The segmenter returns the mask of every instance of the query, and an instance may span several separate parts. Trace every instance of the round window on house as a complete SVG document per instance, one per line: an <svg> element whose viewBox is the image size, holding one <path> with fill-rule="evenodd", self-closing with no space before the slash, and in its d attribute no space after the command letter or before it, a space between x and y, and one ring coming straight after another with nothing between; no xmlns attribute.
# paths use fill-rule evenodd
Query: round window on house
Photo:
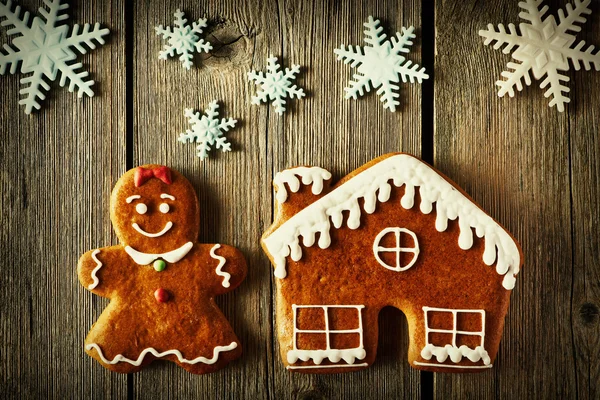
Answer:
<svg viewBox="0 0 600 400"><path fill-rule="evenodd" d="M379 264L390 270L397 271L404 271L412 267L418 258L419 252L419 245L415 233L405 228L395 227L389 227L382 230L377 236L373 244L373 249L374 255Z"/></svg>

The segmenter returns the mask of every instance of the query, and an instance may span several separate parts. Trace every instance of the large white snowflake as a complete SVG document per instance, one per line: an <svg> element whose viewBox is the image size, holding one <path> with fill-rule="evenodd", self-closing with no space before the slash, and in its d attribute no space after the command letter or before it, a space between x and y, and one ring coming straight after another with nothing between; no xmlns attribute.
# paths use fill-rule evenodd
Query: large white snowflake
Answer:
<svg viewBox="0 0 600 400"><path fill-rule="evenodd" d="M95 82L90 79L84 79L90 74L86 71L76 72L82 67L82 63L71 63L77 56L72 47L82 54L87 52L84 43L91 49L95 49L95 41L101 44L105 43L103 37L109 33L109 29L100 29L100 24L96 23L90 32L90 24L85 24L79 33L79 25L75 24L70 35L68 26L59 23L69 18L63 11L69 8L68 4L60 4L60 0L43 0L47 9L42 6L38 11L43 18L36 16L29 26L30 13L25 11L21 19L21 7L17 6L12 10L12 0L6 3L0 2L0 19L6 18L0 25L5 26L14 26L7 31L8 35L21 35L13 39L12 45L4 44L4 51L0 51L0 74L5 74L10 65L10 74L16 73L20 66L20 73L31 74L19 80L23 86L20 93L26 96L20 100L19 104L24 105L26 114L30 114L34 108L39 110L41 106L37 99L45 100L45 91L50 90L50 86L43 77L50 81L54 81L60 71L61 77L59 83L62 87L69 81L68 91L72 92L77 88L80 99L85 94L90 97L94 95L91 87Z"/></svg>
<svg viewBox="0 0 600 400"><path fill-rule="evenodd" d="M523 90L522 80L527 86L531 84L530 70L537 81L546 75L540 86L543 90L549 86L544 97L552 97L549 106L556 106L559 111L563 113L565 104L571 101L565 94L570 89L561 83L569 81L569 77L559 71L569 71L569 58L575 70L580 70L580 62L587 71L594 65L596 70L600 70L600 51L593 55L594 46L590 46L584 51L585 42L581 41L572 49L577 37L568 32L578 32L582 29L578 25L586 22L585 14L592 14L588 6L592 0L575 0L574 5L567 4L566 13L562 10L558 11L559 21L558 25L553 15L543 18L550 7L539 8L543 0L528 0L518 4L524 11L519 14L522 19L530 23L519 23L520 36L514 24L508 24L509 33L502 24L498 24L498 32L491 23L486 30L482 30L478 33L485 38L484 44L488 45L495 40L494 49L499 49L505 45L502 53L509 54L514 47L518 46L511 56L518 62L508 62L506 71L501 74L506 79L495 82L500 88L497 94L501 97L508 93L511 98L515 95L515 88L519 91Z"/></svg>
<svg viewBox="0 0 600 400"><path fill-rule="evenodd" d="M196 22L193 22L191 28L187 23L187 19L184 18L184 13L178 8L174 14L175 18L174 24L177 26L164 28L162 24L155 28L157 35L162 35L164 39L168 39L168 44L164 45L163 50L159 52L159 59L165 60L169 57L173 57L175 52L180 55L179 60L183 62L183 67L189 70L192 64L193 53L195 49L199 54L203 51L208 53L212 49L212 45L199 37L203 30L207 25L207 19L200 19Z"/></svg>
<svg viewBox="0 0 600 400"><path fill-rule="evenodd" d="M223 135L227 131L235 126L237 120L230 118L228 119L224 118L219 121L218 116L218 106L217 101L212 101L209 105L204 115L201 116L199 112L196 112L192 109L185 109L185 116L188 118L191 125L191 129L186 130L186 133L181 133L178 141L185 143L200 143L197 147L198 155L202 161L208 157L208 153L211 149L210 145L215 145L217 149L221 149L224 152L231 151L231 145Z"/></svg>
<svg viewBox="0 0 600 400"><path fill-rule="evenodd" d="M249 81L255 81L256 85L262 85L262 90L259 90L256 95L252 97L251 103L257 105L271 99L276 112L280 115L284 114L286 102L284 98L289 97L293 99L295 95L298 99L305 96L303 89L299 88L295 85L292 85L292 81L296 79L296 75L300 70L300 65L292 65L291 69L285 67L285 73L279 70L280 66L277 62L277 58L271 55L267 61L267 71L266 75L262 72L248 71L248 77Z"/></svg>
<svg viewBox="0 0 600 400"><path fill-rule="evenodd" d="M409 81L414 84L415 79L420 83L429 77L422 68L403 57L400 53L409 53L409 47L414 43L410 40L414 38L414 27L402 28L402 34L398 32L388 40L384 40L388 37L382 33L383 28L379 26L380 22L369 15L367 22L363 24L367 28L364 32L366 36L364 40L368 45L364 47L364 55L359 46L355 46L355 51L351 45L346 49L343 43L340 48L333 50L340 60L354 68L358 66L357 72L349 83L349 87L345 88L345 99L351 98L356 99L358 95L362 96L365 90L369 93L371 84L374 88L380 88L376 92L379 96L384 108L395 112L396 106L400 104L398 100L399 94L394 91L400 88L397 84L401 78L403 83Z"/></svg>

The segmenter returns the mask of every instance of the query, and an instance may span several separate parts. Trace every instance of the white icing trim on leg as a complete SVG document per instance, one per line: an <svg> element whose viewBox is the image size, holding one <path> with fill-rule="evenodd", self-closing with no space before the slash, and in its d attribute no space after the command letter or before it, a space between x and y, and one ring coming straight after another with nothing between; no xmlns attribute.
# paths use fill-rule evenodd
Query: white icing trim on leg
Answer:
<svg viewBox="0 0 600 400"><path fill-rule="evenodd" d="M91 276L94 282L89 285L88 284L88 289L91 290L97 287L99 283L99 280L96 275L97 272L103 265L96 256L100 253L100 249L96 249L91 255L92 259L96 262L96 266L91 273Z"/></svg>
<svg viewBox="0 0 600 400"><path fill-rule="evenodd" d="M111 361L105 358L99 346L95 343L88 344L85 346L86 350L95 349L103 362L112 365L122 362L126 362L135 366L140 366L145 356L149 353L158 358L164 357L170 355L175 355L180 363L195 364L200 362L211 365L218 361L219 352L230 351L236 348L238 343L233 342L227 346L216 346L213 351L213 357L209 359L201 356L190 360L184 358L179 350L174 349L159 353L155 348L147 348L141 352L137 360L132 360L125 357L121 354L116 355Z"/></svg>
<svg viewBox="0 0 600 400"><path fill-rule="evenodd" d="M219 249L222 246L219 244L215 244L210 251L210 256L213 258L218 260L220 262L216 268L216 275L223 277L222 286L226 288L230 287L230 280L231 276L229 273L222 271L222 267L226 264L226 259L223 257L215 254L215 250Z"/></svg>

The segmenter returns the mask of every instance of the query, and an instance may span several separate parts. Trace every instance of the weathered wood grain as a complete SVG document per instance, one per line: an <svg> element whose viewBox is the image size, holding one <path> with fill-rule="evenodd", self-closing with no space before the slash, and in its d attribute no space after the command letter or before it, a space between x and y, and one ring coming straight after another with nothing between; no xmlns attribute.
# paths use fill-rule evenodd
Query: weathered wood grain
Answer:
<svg viewBox="0 0 600 400"><path fill-rule="evenodd" d="M109 220L109 196L112 185L125 168L125 106L124 91L125 65L124 48L118 45L124 38L123 2L71 2L69 24L98 22L112 30L107 44L79 58L96 82L94 89L97 97L80 99L55 82L41 110L27 116L18 104L19 80L23 75L0 76L0 161L0 210L1 240L0 257L4 262L0 284L0 397L31 398L101 398L126 396L126 376L113 374L103 369L83 352L83 340L106 303L80 286L75 272L78 258L84 251L114 242ZM35 14L42 1L18 1L27 10ZM0 36L0 43L10 42L3 27Z"/></svg>
<svg viewBox="0 0 600 400"><path fill-rule="evenodd" d="M370 15L380 19L387 35L392 36L404 26L420 26L420 1L341 2L284 1L280 3L278 19L280 35L283 39L281 49L269 49L276 54L282 53L285 66L299 63L302 67L299 83L309 93L305 99L291 102L291 106L282 119L269 108L268 143L273 159L273 174L283 169L300 165L321 166L331 171L337 180L379 155L396 151L404 151L420 155L421 113L420 85L400 84L400 105L396 114L384 109L374 90L359 100L344 100L344 88L356 71L337 59L333 50L343 44L364 46L364 24ZM292 374L282 367L276 333L273 338L274 354L274 398L304 397L317 398L338 398L419 397L420 373L410 368L407 362L408 332L403 313L387 310L379 317L392 320L381 321L379 358L373 367L357 373L327 376ZM420 62L420 29L413 50L407 57L416 63ZM264 68L266 59L255 61L260 69ZM364 382L380 382L376 385L369 385Z"/></svg>
<svg viewBox="0 0 600 400"><path fill-rule="evenodd" d="M176 6L160 1L150 1L136 7L134 83L135 102L134 109L134 164L163 163L183 172L197 189L201 206L200 242L230 244L242 250L248 262L248 277L236 291L216 299L219 305L231 323L243 346L243 357L217 373L200 377L192 375L170 363L158 363L134 378L134 397L139 398L160 398L167 392L178 398L265 398L271 390L271 316L269 268L259 249L258 241L264 226L269 223L271 217L270 172L272 159L267 152L267 122L265 109L250 105L250 88L246 76L253 63L268 56L269 46L278 47L277 4L271 1L258 4L233 1L196 2L187 0ZM207 39L216 47L211 54L199 56L191 70L185 70L177 59L158 60L158 54L165 42L155 34L154 27L160 24L171 27L176 7L184 11L189 21L208 17ZM184 114L184 108L194 108L202 112L212 100L219 100L220 117L238 118L238 125L226 134L233 144L233 152L213 151L205 162L196 158L196 145L177 143L177 137L189 127Z"/></svg>
<svg viewBox="0 0 600 400"><path fill-rule="evenodd" d="M600 186L600 106L600 72L590 72L571 73L573 98L569 111L570 171L572 206L572 226L573 260L571 298L570 305L577 392L578 399L600 399L600 222L600 214L599 210ZM600 2L596 1L592 6L593 14L588 19L586 27L577 37L600 48Z"/></svg>
<svg viewBox="0 0 600 400"><path fill-rule="evenodd" d="M245 346L244 358L226 370L211 376L194 378L172 366L161 366L135 377L135 397L150 397L166 392L203 397L217 393L239 397L338 396L354 394L358 397L373 394L373 389L358 383L366 378L390 383L376 388L376 393L418 395L420 375L406 365L407 330L403 321L387 322L384 327L393 326L397 329L382 332L382 353L394 352L393 362L384 356L379 364L365 373L327 377L292 375L283 369L273 331L271 267L259 247L259 237L273 217L271 179L276 170L299 164L321 165L332 170L339 177L382 153L401 150L420 153L420 89L406 84L402 90L403 113L393 114L383 109L377 97L371 94L361 102L343 101L343 88L353 72L336 59L332 50L343 42L363 45L363 24L369 14L382 15L384 26L392 34L403 25L420 25L420 6L410 3L400 7L395 2L369 5L311 2L221 3L184 3L182 8L190 20L208 15L210 22L208 40L224 45L210 57L201 56L191 71L185 71L176 60L158 61L156 57L163 43L150 27L160 24L171 24L173 9L154 1L137 9L135 61L136 92L135 163L164 162L183 171L199 189L200 200L204 207L201 241L231 243L241 248L248 258L250 274L241 289L221 300L221 304ZM224 115L240 119L240 125L228 134L235 144L233 153L219 154L203 163L196 158L194 148L176 143L177 134L186 129L183 107L203 108L212 99L222 100ZM252 106L249 101L256 89L245 77L250 69L263 70L270 54L277 55L284 68L296 63L303 66L297 83L309 94L306 99L290 101L286 115L279 118L270 105ZM417 44L412 59L419 62L419 48Z"/></svg>
<svg viewBox="0 0 600 400"><path fill-rule="evenodd" d="M519 23L517 2L439 1L436 13L435 152L435 165L465 188L484 208L520 240L525 254L525 264L513 294L497 362L491 371L475 375L435 375L435 396L440 398L594 398L599 367L591 365L598 360L598 317L580 315L597 311L598 297L597 237L590 237L598 228L585 214L584 204L595 209L598 183L597 164L592 155L598 144L595 133L597 129L598 76L589 71L570 75L577 76L572 97L576 99L563 114L548 106L538 82L512 98L497 98L494 83L511 57L484 45L476 33L490 23ZM549 1L553 13L566 2Z"/></svg>
<svg viewBox="0 0 600 400"><path fill-rule="evenodd" d="M56 84L39 112L27 117L17 103L20 75L0 76L0 210L0 256L5 262L0 287L0 397L43 398L135 397L140 398L414 398L431 393L421 375L406 364L408 333L402 312L389 308L381 312L378 362L360 373L325 376L290 374L282 367L274 325L272 268L259 246L259 237L273 219L272 175L293 165L319 165L332 171L336 180L378 155L393 151L421 154L422 86L401 84L401 105L395 114L383 109L374 92L358 100L343 100L343 88L355 71L337 60L332 50L342 44L363 45L363 23L370 14L380 19L388 36L403 26L416 25L417 39L408 59L420 63L422 23L422 8L420 0L388 1L185 1L175 4L156 0L135 3L130 50L127 46L124 2L70 2L70 23L100 22L112 31L107 44L80 58L95 80L96 97L81 100ZM599 132L600 72L571 72L572 101L563 115L549 108L537 81L514 98L497 98L494 83L511 57L484 45L476 32L488 23L519 23L517 1L505 0L491 2L438 0L436 4L435 110L434 165L460 184L494 217L518 238L525 252L525 265L515 288L496 365L491 371L474 375L436 375L433 390L436 398L599 398L600 371L600 271L598 198L600 194ZM86 250L117 243L109 221L109 192L120 175L126 170L126 143L133 143L133 165L153 162L167 164L184 173L198 190L202 215L200 241L229 243L243 250L249 264L249 276L239 289L217 300L244 345L244 357L217 373L198 378L169 363L157 362L142 373L129 377L108 372L83 353L83 339L107 303L80 287L75 274L77 258ZM233 153L214 153L203 163L195 155L195 146L178 143L175 138L189 126L182 112L187 106L203 111L211 100L219 100L221 116L238 118L238 126L227 134L233 144ZM153 32L156 25L172 25L175 8L184 10L188 19L209 18L208 40L214 45L210 55L197 56L192 71L185 71L177 59L157 60L164 41ZM297 84L307 92L307 98L289 101L286 115L279 117L270 105L252 106L249 101L257 88L245 78L250 69L264 70L268 55L277 55L282 66L302 65ZM594 14L577 37L600 46L600 3L593 1ZM133 80L133 114L126 116L126 69ZM41 0L18 0L28 11L35 12ZM554 14L567 0L546 1ZM0 43L11 42L0 28ZM126 133L127 119L133 130Z"/></svg>

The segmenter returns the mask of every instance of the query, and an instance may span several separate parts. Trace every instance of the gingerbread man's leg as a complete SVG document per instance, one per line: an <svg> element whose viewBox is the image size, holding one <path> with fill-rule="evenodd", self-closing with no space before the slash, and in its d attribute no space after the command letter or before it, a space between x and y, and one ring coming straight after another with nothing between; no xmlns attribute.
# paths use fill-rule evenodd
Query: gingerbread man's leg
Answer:
<svg viewBox="0 0 600 400"><path fill-rule="evenodd" d="M190 358L182 362L178 360L176 363L183 368L188 371L195 374L203 374L212 372L222 368L230 362L240 357L242 350L240 342L226 318L214 303L212 303L206 314L201 317L206 318L209 323L210 329L204 329L199 331L187 348L186 352L194 356L185 356Z"/></svg>
<svg viewBox="0 0 600 400"><path fill-rule="evenodd" d="M124 324L119 322L125 320L132 320L132 313L137 313L135 308L120 308L117 302L111 302L92 327L85 340L85 351L107 369L121 373L133 373L138 371L155 359L151 353L143 351L148 346L138 340L139 336L135 332L136 324Z"/></svg>

